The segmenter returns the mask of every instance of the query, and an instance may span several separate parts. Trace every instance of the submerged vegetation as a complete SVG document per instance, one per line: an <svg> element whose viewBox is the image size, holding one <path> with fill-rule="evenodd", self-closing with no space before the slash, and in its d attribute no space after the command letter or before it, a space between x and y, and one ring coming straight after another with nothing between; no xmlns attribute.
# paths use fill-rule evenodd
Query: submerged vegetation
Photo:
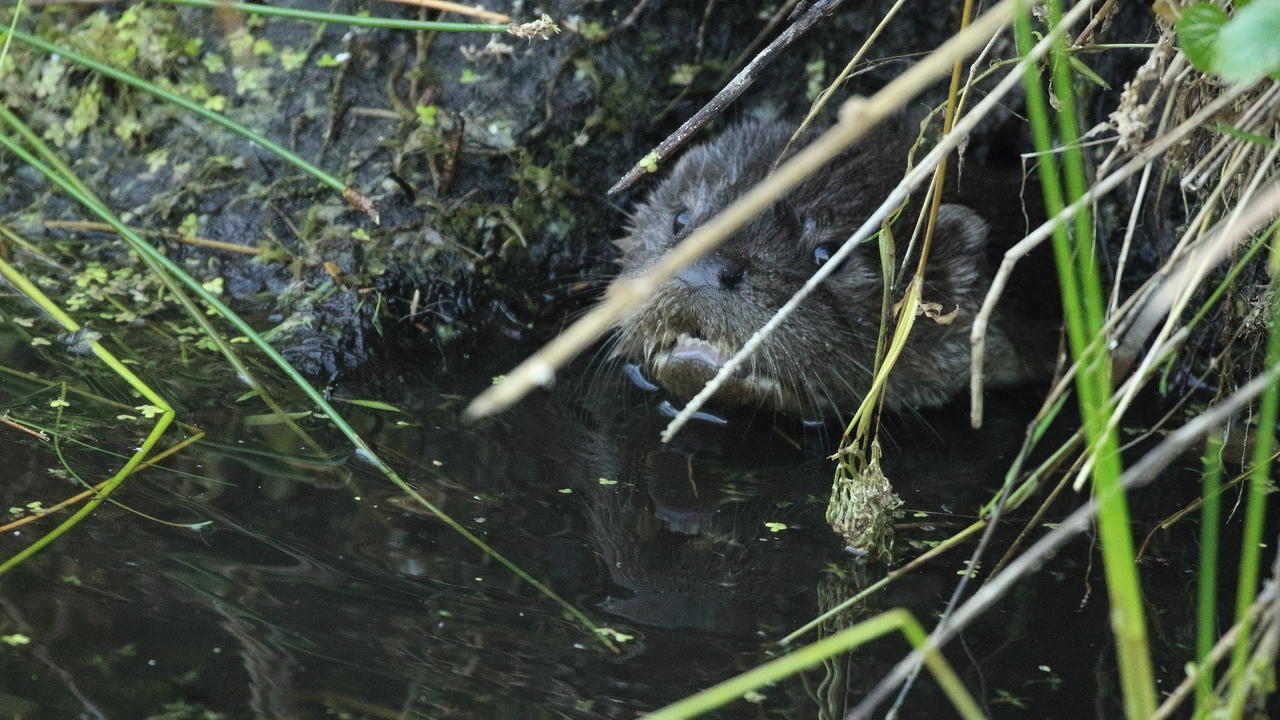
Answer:
<svg viewBox="0 0 1280 720"><path fill-rule="evenodd" d="M1272 466L1280 397L1280 303L1276 302L1280 153L1280 0L1152 4L1137 11L1117 3L1004 1L976 16L969 1L946 18L951 39L907 69L875 63L886 82L873 96L847 99L834 126L635 283L607 299L469 406L473 417L507 406L600 336L654 283L707 250L866 130L920 97L932 105L913 170L842 253L873 236L892 288L894 271L909 279L904 297L886 297L873 384L835 451L829 522L863 555L901 564L874 582L823 600L826 612L791 633L765 637L786 647L817 632L825 637L652 714L686 718L744 698L764 705L771 684L888 634L901 633L915 649L862 696L834 698L825 709L867 718L896 691L901 704L923 667L962 717L986 716L944 650L956 636L1078 535L1092 534L1100 553L1114 661L1115 702L1129 718L1264 716L1273 696L1280 623ZM671 121L738 71L754 81L756 41L726 61L709 57L715 1L690 13L692 59L647 23L645 0L624 11L565 1L563 15L523 24L406 19L210 0L174 0L123 5L19 4L1 13L0 93L0 271L10 288L0 300L11 362L1 363L5 431L81 488L45 485L10 508L4 529L23 538L68 510L61 522L7 553L0 573L9 573L66 536L135 474L206 440L206 431L186 418L166 368L215 366L245 385L236 403L252 405L313 463L331 462L335 442L396 487L397 502L432 516L582 628L588 652L622 653L636 634L602 624L481 531L438 501L447 477L418 482L364 432L363 413L413 426L391 399L334 396L334 380L382 361L442 365L483 356L496 374L504 340L546 337L601 272L613 217L599 191L631 162L633 180L660 169L674 148L637 129L649 108L667 106ZM913 323L938 322L921 288L948 167L966 142L993 143L982 122L1017 118L1049 220L1010 245L986 303L974 312L972 423L984 424L983 332L1020 260L1041 242L1051 245L1065 326L1059 373L996 489L960 530L937 542L893 542L907 514L880 459L895 452L882 438L882 390ZM1195 629L1153 660L1155 609L1145 594L1138 490L1187 457L1200 458L1202 487L1159 527L1199 522ZM857 63L823 83L846 60L818 41L777 50L795 77L772 97L815 110L844 91ZM951 562L958 574L939 618L894 609L862 619L850 612L922 569ZM81 477L63 452L72 445L119 456L104 478ZM913 237L880 230L911 191L927 197ZM898 1L868 20L860 60L900 18ZM827 0L800 6L815 32L847 10ZM556 485L560 494L613 491L614 478ZM799 3L767 8L761 42ZM918 267L893 267L907 243L921 243ZM665 433L669 440L705 398L700 394ZM13 621L0 620L0 639L23 644ZM459 409L454 398L424 413L434 419ZM790 523L766 518L763 533L778 534ZM120 434L131 439L126 450L103 450ZM630 34L626 60L610 42ZM977 541L961 562L947 552ZM1105 41L1113 24L1125 42Z"/></svg>

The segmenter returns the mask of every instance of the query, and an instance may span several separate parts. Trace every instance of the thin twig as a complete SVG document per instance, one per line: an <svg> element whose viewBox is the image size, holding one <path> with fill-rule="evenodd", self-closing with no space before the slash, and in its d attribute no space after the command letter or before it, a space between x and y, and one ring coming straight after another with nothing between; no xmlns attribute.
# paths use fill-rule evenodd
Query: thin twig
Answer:
<svg viewBox="0 0 1280 720"><path fill-rule="evenodd" d="M1280 210L1280 180L1273 180L1255 200L1242 208L1243 212L1234 213L1211 231L1209 239L1194 252L1186 257L1144 306L1115 352L1119 372L1126 371L1137 349L1146 339L1160 318L1167 316L1166 328L1162 335L1167 333L1207 273L1225 259L1238 244L1249 237L1255 230L1275 217ZM1278 143L1268 155L1268 159L1274 159L1280 148ZM1247 201L1249 192L1241 200Z"/></svg>
<svg viewBox="0 0 1280 720"><path fill-rule="evenodd" d="M1224 134L1209 151L1205 152L1198 163L1189 171L1184 174L1180 184L1187 189L1198 189L1212 175L1223 160L1220 156L1226 148L1239 143L1239 139L1233 136ZM1241 131L1250 132L1265 120L1274 118L1263 118L1259 117L1266 109L1274 112L1276 95L1280 93L1280 85L1273 85L1270 89L1263 93L1233 121L1232 125Z"/></svg>
<svg viewBox="0 0 1280 720"><path fill-rule="evenodd" d="M1170 694L1153 715L1151 720L1162 720L1171 716L1186 699L1195 688L1197 682L1205 672L1211 672L1233 647L1237 636L1244 625L1238 622L1234 624L1219 638L1204 661L1197 665ZM1244 620L1251 625L1261 613L1265 606L1276 598L1276 585L1272 584L1263 590L1249 609Z"/></svg>
<svg viewBox="0 0 1280 720"><path fill-rule="evenodd" d="M1082 505L981 588L952 615L949 621L938 625L926 646L912 652L895 666L865 698L846 716L846 720L861 720L868 717L906 677L928 651L937 651L1011 589L1014 583L1038 569L1068 541L1090 527L1100 504L1105 498L1095 497ZM1242 409L1273 382L1280 380L1280 365L1269 368L1222 401L1172 433L1123 475L1111 492L1123 492L1144 486L1195 443Z"/></svg>
<svg viewBox="0 0 1280 720"><path fill-rule="evenodd" d="M652 171L655 166L663 162L692 138L694 134L714 118L755 82L761 70L772 62L783 51L821 19L841 4L844 0L819 0L797 21L790 26L764 49L705 105L635 165L616 183L608 191L609 196L630 188L642 175Z"/></svg>
<svg viewBox="0 0 1280 720"><path fill-rule="evenodd" d="M1107 14L1113 11L1116 0L1107 0L1104 4L1094 15L1086 26L1077 37L1074 42L1074 46L1080 46L1089 38L1100 23L1105 21Z"/></svg>
<svg viewBox="0 0 1280 720"><path fill-rule="evenodd" d="M884 14L876 26L833 81L825 87L812 104L805 116L786 143L780 156L785 156L790 148L804 132L838 90L848 79L857 65L893 19L907 0L898 0Z"/></svg>
<svg viewBox="0 0 1280 720"><path fill-rule="evenodd" d="M981 426L982 410L982 383L986 332L991 316L1017 262L1045 241L1057 226L1067 221L1092 202L1113 190L1202 124L1205 120L1218 112L1249 90L1250 86L1238 86L1232 88L1153 143L1118 170L1094 185L1077 200L1034 230L1007 251L977 315L971 333L971 422L975 428Z"/></svg>
<svg viewBox="0 0 1280 720"><path fill-rule="evenodd" d="M46 433L28 427L20 423L10 419L8 410L0 416L0 423L32 436L43 442L49 442L50 438Z"/></svg>

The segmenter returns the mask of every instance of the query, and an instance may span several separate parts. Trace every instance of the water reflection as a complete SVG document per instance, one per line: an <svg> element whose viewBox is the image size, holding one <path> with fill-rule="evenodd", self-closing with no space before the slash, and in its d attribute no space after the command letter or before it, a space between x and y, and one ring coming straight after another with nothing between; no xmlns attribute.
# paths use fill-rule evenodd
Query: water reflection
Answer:
<svg viewBox="0 0 1280 720"><path fill-rule="evenodd" d="M859 568L822 521L832 467L824 457L836 433L765 417L736 417L728 425L696 424L669 446L658 443L661 398L629 390L623 378L594 373L582 387L568 381L497 419L471 428L457 424L457 412L476 383L463 377L457 387L433 388L423 377L386 371L373 383L334 387L334 398L379 398L401 409L395 413L342 404L359 431L430 500L624 641L615 656L557 607L376 475L318 418L296 417L306 439L263 414L232 379L212 365L188 368L189 382L168 382L188 421L209 431L207 439L130 480L117 498L130 509L105 505L76 530L1 581L0 635L24 634L31 644L0 654L0 717L198 717L206 710L228 717L310 718L341 711L352 717L634 717L766 660L771 642L881 575L883 568ZM998 482L1023 431L1018 411L974 434L959 413L893 421L885 464L910 510L931 512L902 535L903 549L942 538L919 523L963 522ZM1078 576L1040 578L1054 595L1018 599L965 638L981 651L955 656L967 681L999 712L1001 691L1043 708L1061 703L1053 687L1006 688L1000 678L1024 678L1026 658L1074 657L1083 677L1111 651L1075 640L1047 650L1025 632L1047 612L1062 613L1064 633L1105 626L1095 606L1080 614ZM66 466L37 439L6 435L0 454L10 480L0 488L6 508L72 494L67 467L91 482L105 478L146 429L86 400L67 435L87 445L63 443ZM738 703L724 717L835 717L902 654L901 640L887 640L766 692L762 704ZM909 576L826 630L899 604L928 619L953 585L952 564ZM22 416L50 423L40 385L10 377L0 380L0 403ZM8 536L2 549L9 555L52 524L47 520ZM911 699L917 712L935 712L943 702L927 688ZM211 523L199 531L151 520Z"/></svg>

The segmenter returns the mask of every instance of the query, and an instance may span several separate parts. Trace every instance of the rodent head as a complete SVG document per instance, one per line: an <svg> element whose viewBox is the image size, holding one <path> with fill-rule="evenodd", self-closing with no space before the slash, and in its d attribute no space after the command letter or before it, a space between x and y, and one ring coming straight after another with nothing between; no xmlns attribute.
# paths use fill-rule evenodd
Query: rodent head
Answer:
<svg viewBox="0 0 1280 720"><path fill-rule="evenodd" d="M878 131L840 156L705 256L662 285L652 298L619 325L613 354L640 362L646 374L676 396L690 398L802 285L862 223L903 175L906 143L889 131ZM883 276L876 242L864 243L769 337L717 394L714 402L726 406L761 406L812 418L850 410L860 402L870 384L883 300ZM662 254L767 174L792 131L782 123L733 127L713 142L690 149L634 212L628 234L616 243L622 252L619 278L632 278L648 270ZM968 331L985 275L986 223L966 207L945 204L940 210L923 298L960 313L948 326L920 317L892 377L887 400L891 407L939 405L968 382Z"/></svg>

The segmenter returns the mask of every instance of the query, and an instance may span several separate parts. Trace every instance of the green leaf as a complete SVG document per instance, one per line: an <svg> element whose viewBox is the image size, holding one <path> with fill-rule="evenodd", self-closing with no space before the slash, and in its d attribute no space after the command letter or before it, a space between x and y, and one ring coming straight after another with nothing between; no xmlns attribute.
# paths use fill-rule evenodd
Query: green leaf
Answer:
<svg viewBox="0 0 1280 720"><path fill-rule="evenodd" d="M383 401L363 399L333 398L337 401L370 409L381 410L391 412L402 412L399 408L389 403Z"/></svg>
<svg viewBox="0 0 1280 720"><path fill-rule="evenodd" d="M1216 123L1210 126L1215 131L1249 142L1255 143L1269 148L1275 144L1275 140L1269 137L1252 133L1246 132L1224 123Z"/></svg>
<svg viewBox="0 0 1280 720"><path fill-rule="evenodd" d="M1221 30L1216 43L1216 71L1227 80L1236 83L1249 83L1268 75L1280 72L1280 0L1255 0L1237 11L1236 16Z"/></svg>
<svg viewBox="0 0 1280 720"><path fill-rule="evenodd" d="M1205 2L1199 2L1184 8L1177 26L1177 37L1179 45L1194 67L1203 72L1212 72L1216 70L1216 65L1219 37L1223 27L1229 19L1225 11L1216 5Z"/></svg>

